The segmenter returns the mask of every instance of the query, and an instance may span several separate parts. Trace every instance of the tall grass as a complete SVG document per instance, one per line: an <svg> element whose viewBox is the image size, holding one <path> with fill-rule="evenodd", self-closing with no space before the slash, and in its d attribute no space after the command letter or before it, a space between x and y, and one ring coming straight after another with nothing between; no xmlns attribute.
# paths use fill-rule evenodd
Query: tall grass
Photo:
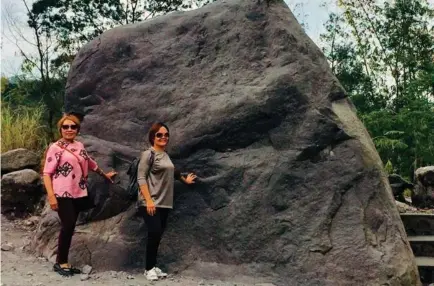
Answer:
<svg viewBox="0 0 434 286"><path fill-rule="evenodd" d="M44 110L43 106L31 107L23 107L13 108L6 104L2 103L1 108L1 153L18 148L24 148L35 151L39 153L47 146L48 139L45 127L42 125L42 121Z"/></svg>

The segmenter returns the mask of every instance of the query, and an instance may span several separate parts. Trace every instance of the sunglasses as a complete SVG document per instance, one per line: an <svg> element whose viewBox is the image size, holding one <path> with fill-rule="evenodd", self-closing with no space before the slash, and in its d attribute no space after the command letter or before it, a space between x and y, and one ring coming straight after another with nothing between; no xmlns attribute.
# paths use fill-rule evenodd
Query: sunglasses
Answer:
<svg viewBox="0 0 434 286"><path fill-rule="evenodd" d="M76 130L78 129L78 125L74 124L75 125L63 125L60 127L64 130L69 130L67 129Z"/></svg>
<svg viewBox="0 0 434 286"><path fill-rule="evenodd" d="M156 133L155 137L156 135L156 138L162 139L160 138L166 137L164 138L169 138L169 133Z"/></svg>

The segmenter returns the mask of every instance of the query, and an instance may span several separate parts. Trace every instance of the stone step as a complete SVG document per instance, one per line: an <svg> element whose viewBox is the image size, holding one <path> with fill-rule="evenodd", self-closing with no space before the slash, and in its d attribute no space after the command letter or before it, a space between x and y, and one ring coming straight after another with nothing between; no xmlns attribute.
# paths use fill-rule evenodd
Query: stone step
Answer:
<svg viewBox="0 0 434 286"><path fill-rule="evenodd" d="M415 257L416 263L418 266L419 267L429 267L434 268L434 257Z"/></svg>
<svg viewBox="0 0 434 286"><path fill-rule="evenodd" d="M408 236L408 240L411 242L433 242L434 244L434 235L421 235L419 236Z"/></svg>
<svg viewBox="0 0 434 286"><path fill-rule="evenodd" d="M430 213L401 213L400 215L404 225L406 232L408 236L415 236L434 235L434 214Z"/></svg>
<svg viewBox="0 0 434 286"><path fill-rule="evenodd" d="M434 257L416 257L415 259L418 266L419 273L421 281L424 285L431 284L429 283L434 283Z"/></svg>
<svg viewBox="0 0 434 286"><path fill-rule="evenodd" d="M433 257L434 259L434 235L430 235L432 236L408 236L408 241L409 241L414 254L417 257Z"/></svg>

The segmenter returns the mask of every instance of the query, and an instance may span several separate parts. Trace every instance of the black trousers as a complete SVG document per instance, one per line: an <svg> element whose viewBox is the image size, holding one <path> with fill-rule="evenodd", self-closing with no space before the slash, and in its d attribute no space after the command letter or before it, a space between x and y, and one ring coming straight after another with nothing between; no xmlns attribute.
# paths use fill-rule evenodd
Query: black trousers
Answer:
<svg viewBox="0 0 434 286"><path fill-rule="evenodd" d="M146 253L146 270L149 270L155 267L157 262L157 256L158 250L162 236L166 228L168 216L171 209L165 208L156 208L156 213L152 216L148 214L145 207L140 207L140 211L142 214L148 230L147 242Z"/></svg>
<svg viewBox="0 0 434 286"><path fill-rule="evenodd" d="M61 229L59 234L58 243L58 248L56 262L60 264L68 263L68 259L69 251L76 224L77 219L83 203L85 199L83 198L57 198L58 206L58 213L61 223Z"/></svg>

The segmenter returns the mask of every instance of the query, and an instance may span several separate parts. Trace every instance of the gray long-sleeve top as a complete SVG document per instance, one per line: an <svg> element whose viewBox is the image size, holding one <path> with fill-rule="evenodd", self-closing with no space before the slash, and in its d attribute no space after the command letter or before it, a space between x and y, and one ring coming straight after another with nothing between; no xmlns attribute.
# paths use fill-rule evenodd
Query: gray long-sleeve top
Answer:
<svg viewBox="0 0 434 286"><path fill-rule="evenodd" d="M174 178L174 166L167 153L165 152L159 152L152 148L142 152L142 153L138 168L137 178L139 186L147 184L151 197L156 207L167 208L173 208ZM146 206L146 202L141 193L139 191L138 199L141 204ZM154 160L151 168L150 164L151 152L154 152ZM151 170L149 171L150 166Z"/></svg>

